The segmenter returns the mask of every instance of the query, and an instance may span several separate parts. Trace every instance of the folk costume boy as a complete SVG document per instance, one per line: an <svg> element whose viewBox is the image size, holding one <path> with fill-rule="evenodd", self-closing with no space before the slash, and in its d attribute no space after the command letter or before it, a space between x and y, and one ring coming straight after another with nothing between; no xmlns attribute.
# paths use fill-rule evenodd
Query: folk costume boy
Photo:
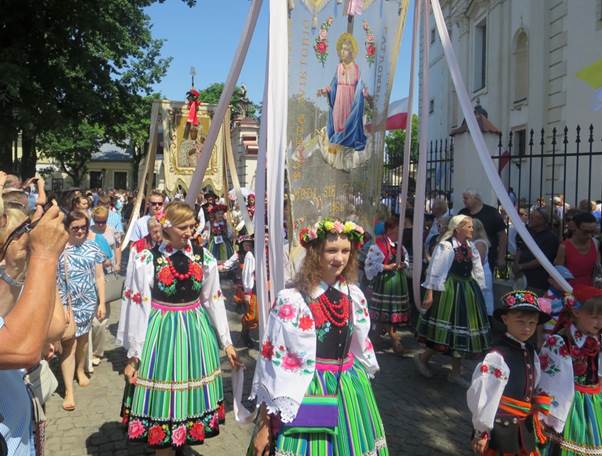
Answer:
<svg viewBox="0 0 602 456"><path fill-rule="evenodd" d="M549 316L541 310L536 295L529 291L514 291L502 296L502 307L496 309L494 316L506 325L506 334L488 353L474 371L471 385L467 393L467 403L472 415L473 426L475 431L472 446L474 453L486 455L527 455L536 454L537 440L546 440L539 419L540 413L547 413L552 399L546 395L538 395L537 388L540 377L540 363L534 347L526 341L535 333L538 325L548 320Z"/></svg>

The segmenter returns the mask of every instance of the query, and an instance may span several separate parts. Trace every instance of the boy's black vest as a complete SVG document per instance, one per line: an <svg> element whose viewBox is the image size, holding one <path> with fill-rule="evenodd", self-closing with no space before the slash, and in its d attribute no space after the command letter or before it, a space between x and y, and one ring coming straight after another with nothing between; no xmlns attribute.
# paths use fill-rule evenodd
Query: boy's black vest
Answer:
<svg viewBox="0 0 602 456"><path fill-rule="evenodd" d="M503 395L517 400L531 403L535 393L535 368L534 364L535 350L531 344L527 343L522 348L520 343L506 336L490 350L501 354L509 368L510 374ZM500 455L505 453L518 454L524 451L528 454L536 449L536 441L532 415L525 418L518 418L498 408L488 448L496 451Z"/></svg>

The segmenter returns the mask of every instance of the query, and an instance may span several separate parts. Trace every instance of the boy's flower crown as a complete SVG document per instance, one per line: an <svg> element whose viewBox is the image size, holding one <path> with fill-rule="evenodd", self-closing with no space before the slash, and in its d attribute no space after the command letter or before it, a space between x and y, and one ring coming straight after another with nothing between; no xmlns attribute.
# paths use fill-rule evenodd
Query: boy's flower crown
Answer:
<svg viewBox="0 0 602 456"><path fill-rule="evenodd" d="M359 225L352 221L341 222L343 221L326 218L317 222L311 227L306 227L302 228L299 234L299 239L302 246L305 247L309 246L314 241L321 239L325 239L328 234L334 234L345 235L354 244L361 244L364 236L364 229Z"/></svg>

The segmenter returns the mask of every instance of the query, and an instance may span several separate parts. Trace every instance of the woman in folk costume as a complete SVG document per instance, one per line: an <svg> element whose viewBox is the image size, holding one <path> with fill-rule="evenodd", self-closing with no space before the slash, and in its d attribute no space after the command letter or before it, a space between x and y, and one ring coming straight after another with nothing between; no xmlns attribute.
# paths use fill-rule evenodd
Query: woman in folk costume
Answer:
<svg viewBox="0 0 602 456"><path fill-rule="evenodd" d="M422 304L425 313L420 315L417 328L418 340L426 345L425 351L417 355L415 359L418 370L424 377L433 377L427 361L437 352L441 352L452 356L452 369L448 381L467 387L469 383L461 377L461 360L465 357L473 357L486 352L490 344L490 328L482 290L485 286L484 273L478 250L471 242L473 228L471 216L457 215L449 221L448 229L435 249L426 274L426 279L422 285L426 290Z"/></svg>
<svg viewBox="0 0 602 456"><path fill-rule="evenodd" d="M397 242L399 223L399 216L393 216L385 221L385 233L377 237L374 244L370 248L366 257L364 269L367 279L372 281L372 295L369 301L369 309L371 321L379 326L383 326L391 338L395 353L403 352L399 334L396 330L396 326L408 324L410 320L410 311L408 293L408 284L405 270L409 265L408 255L405 247L401 246L402 258L397 259Z"/></svg>
<svg viewBox="0 0 602 456"><path fill-rule="evenodd" d="M215 204L210 210L214 217L214 219L210 221L210 238L208 246L209 250L217 261L220 264L228 260L234 253L233 245L231 240L232 236L232 232L230 227L225 218L225 215L227 211L227 206L220 204Z"/></svg>
<svg viewBox="0 0 602 456"><path fill-rule="evenodd" d="M233 256L219 267L220 271L238 269L242 269L241 280L241 284L244 294L245 312L241 319L242 326L241 337L244 342L247 346L251 346L255 344L250 335L250 331L257 329L258 325L258 320L255 281L255 271L256 267L255 258L253 251L254 247L254 235L240 235L237 241L238 247L238 253Z"/></svg>
<svg viewBox="0 0 602 456"><path fill-rule="evenodd" d="M494 315L505 325L506 333L491 349L482 362L478 364L474 371L471 386L467 392L467 403L472 415L474 434L471 447L475 453L490 456L516 455L525 456L537 454L537 441L542 442L546 440L539 414L549 413L552 398L544 394L538 394L538 385L541 375L540 363L535 348L528 341L536 332L538 326L551 318L540 307L537 296L529 291L517 290L506 294L501 299L502 306L497 308Z"/></svg>
<svg viewBox="0 0 602 456"><path fill-rule="evenodd" d="M219 433L219 424L224 422L225 416L219 346L223 347L232 366L238 366L239 362L231 341L223 297L220 287L216 261L208 251L190 242L196 224L194 211L184 203L174 202L167 206L161 218L164 241L151 249L133 252L130 261L135 262L126 279L117 339L127 350L128 361L125 371L127 383L134 388L126 390L123 413L123 422L128 424L128 438L133 441L143 441L157 450L157 455L172 454L172 449L187 444L198 444Z"/></svg>
<svg viewBox="0 0 602 456"><path fill-rule="evenodd" d="M354 223L325 219L300 232L301 243L306 248L306 255L295 281L295 288L281 290L269 314L252 389L252 398L256 398L260 411L254 436L248 451L249 455L275 454L281 456L332 456L389 455L384 430L369 378L379 369L369 337L370 323L364 295L355 284L357 271L356 254L363 236L363 229Z"/></svg>
<svg viewBox="0 0 602 456"><path fill-rule="evenodd" d="M547 338L540 353L542 376L540 384L541 390L554 397L550 414L543 419L549 427L550 446L546 447L544 453L550 455L595 455L602 454L602 402L600 378L602 363L600 352L602 321L602 290L585 285L575 285L574 296L565 297L565 313L560 316L557 333Z"/></svg>

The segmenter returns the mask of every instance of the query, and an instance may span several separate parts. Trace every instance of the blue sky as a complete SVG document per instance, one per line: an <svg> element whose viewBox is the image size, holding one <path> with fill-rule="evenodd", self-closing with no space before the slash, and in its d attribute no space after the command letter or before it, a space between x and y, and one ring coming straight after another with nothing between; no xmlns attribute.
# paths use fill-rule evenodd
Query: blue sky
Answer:
<svg viewBox="0 0 602 456"><path fill-rule="evenodd" d="M161 83L155 89L168 99L183 100L186 92L190 86L190 66L196 67L195 86L202 88L214 82L223 82L227 76L251 2L247 0L198 0L196 7L190 8L179 0L169 0L164 3L157 3L146 9L153 25L153 37L165 39L162 54L173 58L171 65ZM267 44L267 12L269 1L264 0L257 26L238 83L246 84L251 100L258 103L262 100ZM411 22L413 2L411 2L397 67L391 100L402 98L408 95L409 75Z"/></svg>

